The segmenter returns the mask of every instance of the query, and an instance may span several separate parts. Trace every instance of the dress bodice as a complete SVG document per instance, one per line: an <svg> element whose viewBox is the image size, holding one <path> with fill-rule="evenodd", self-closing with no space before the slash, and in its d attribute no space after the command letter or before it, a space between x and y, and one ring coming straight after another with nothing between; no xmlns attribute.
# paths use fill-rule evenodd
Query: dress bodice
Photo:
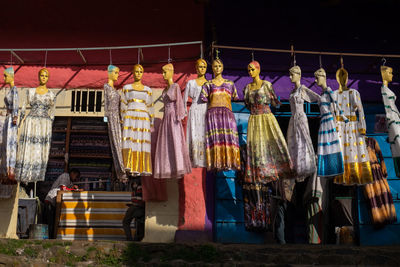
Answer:
<svg viewBox="0 0 400 267"><path fill-rule="evenodd" d="M321 118L325 116L331 115L335 115L334 111L335 106L335 102L332 97L333 91L328 87L321 95L319 104L320 108Z"/></svg>
<svg viewBox="0 0 400 267"><path fill-rule="evenodd" d="M29 90L29 92L28 101L31 107L31 110L28 116L33 116L37 117L50 118L50 116L49 112L53 107L55 104L55 97L54 93L49 90L48 91L48 92L42 95L37 93L35 88Z"/></svg>
<svg viewBox="0 0 400 267"><path fill-rule="evenodd" d="M249 109L252 115L264 114L271 113L269 105L271 104L276 105L280 104L274 92L270 83L264 80L261 86L259 89L250 90L250 85L246 86L244 95L246 107Z"/></svg>
<svg viewBox="0 0 400 267"><path fill-rule="evenodd" d="M219 86L213 83L213 81L206 82L203 86L201 94L201 98L204 102L208 102L209 104L208 108L223 107L227 108L230 110L232 110L231 100L238 100L237 90L233 82L229 80L225 79L223 83Z"/></svg>
<svg viewBox="0 0 400 267"><path fill-rule="evenodd" d="M304 114L304 102L314 102L319 101L320 97L319 95L314 92L303 85L299 85L301 86L291 92L289 100L292 116L294 116L300 114Z"/></svg>
<svg viewBox="0 0 400 267"><path fill-rule="evenodd" d="M185 91L184 96L185 107L188 100L188 98L189 96L192 100L192 105L203 104L205 103L201 100L200 95L202 88L202 86L199 86L196 81L195 79L188 81Z"/></svg>
<svg viewBox="0 0 400 267"><path fill-rule="evenodd" d="M8 92L4 98L5 106L6 106L7 114L13 114L11 115L16 116L18 115L19 101L17 88L14 85Z"/></svg>
<svg viewBox="0 0 400 267"><path fill-rule="evenodd" d="M121 98L120 94L116 89L112 88L109 84L105 84L104 87L105 95L105 99L106 103L105 108L106 108L108 113L111 114L119 114L120 106L120 102Z"/></svg>

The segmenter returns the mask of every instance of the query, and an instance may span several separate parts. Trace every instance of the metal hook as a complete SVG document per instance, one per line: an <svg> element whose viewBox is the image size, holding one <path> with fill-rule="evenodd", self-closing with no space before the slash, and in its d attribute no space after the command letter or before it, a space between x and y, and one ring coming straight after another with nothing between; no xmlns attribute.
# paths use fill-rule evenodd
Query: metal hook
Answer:
<svg viewBox="0 0 400 267"><path fill-rule="evenodd" d="M215 59L219 59L219 54L220 52L217 48L216 51L215 50L216 54L216 55Z"/></svg>
<svg viewBox="0 0 400 267"><path fill-rule="evenodd" d="M253 62L254 60L254 49L251 53L251 56Z"/></svg>
<svg viewBox="0 0 400 267"><path fill-rule="evenodd" d="M109 53L110 63L109 65L112 65L112 54L111 49L109 49Z"/></svg>
<svg viewBox="0 0 400 267"><path fill-rule="evenodd" d="M45 54L45 59L44 66L46 69L47 65L47 56L48 52L46 49Z"/></svg>
<svg viewBox="0 0 400 267"><path fill-rule="evenodd" d="M293 52L291 52L293 59L293 66L296 66L296 56L295 52L294 47L295 46L291 45L291 51Z"/></svg>
<svg viewBox="0 0 400 267"><path fill-rule="evenodd" d="M170 46L168 46L168 62L169 64L172 60L170 56L170 52L171 54L170 50Z"/></svg>
<svg viewBox="0 0 400 267"><path fill-rule="evenodd" d="M11 59L10 58L11 67L13 67L13 52L11 49L10 53Z"/></svg>
<svg viewBox="0 0 400 267"><path fill-rule="evenodd" d="M322 68L322 56L320 52L319 57L319 67Z"/></svg>
<svg viewBox="0 0 400 267"><path fill-rule="evenodd" d="M383 62L382 65L385 66L386 62L386 60L383 56L382 61Z"/></svg>
<svg viewBox="0 0 400 267"><path fill-rule="evenodd" d="M141 48L138 48L138 55L137 64L140 64Z"/></svg>
<svg viewBox="0 0 400 267"><path fill-rule="evenodd" d="M343 57L341 54L340 59L341 68L344 68L344 64Z"/></svg>
<svg viewBox="0 0 400 267"><path fill-rule="evenodd" d="M203 51L203 46L201 42L200 47L200 58L203 59L204 58Z"/></svg>

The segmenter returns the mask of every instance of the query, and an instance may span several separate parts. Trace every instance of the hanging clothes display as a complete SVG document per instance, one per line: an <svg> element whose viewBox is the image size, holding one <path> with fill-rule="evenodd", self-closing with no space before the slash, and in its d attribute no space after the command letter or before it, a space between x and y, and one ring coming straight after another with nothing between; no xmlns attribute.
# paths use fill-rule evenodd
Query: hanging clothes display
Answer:
<svg viewBox="0 0 400 267"><path fill-rule="evenodd" d="M359 92L353 89L348 89L341 91L338 90L333 92L333 99L338 102L339 109L343 111L341 113L338 109L336 113L337 128L344 160L344 174L334 179L335 183L347 185L371 183L373 180L371 171L371 167L369 162L369 158L365 142L366 124L363 109ZM343 116L347 117L348 121L347 123ZM358 119L356 115L358 112Z"/></svg>
<svg viewBox="0 0 400 267"><path fill-rule="evenodd" d="M202 86L198 84L194 78L187 83L184 95L184 107L188 106L187 105L188 97L192 98L192 103L189 112L187 122L187 127L186 136L187 144L189 148L189 154L193 168L200 167L206 167L206 159L205 132L205 126L207 107L207 103L202 101L200 97Z"/></svg>
<svg viewBox="0 0 400 267"><path fill-rule="evenodd" d="M27 103L31 105L31 110L26 117L21 129L21 133L19 138L16 163L16 180L24 183L42 181L46 178L45 177L51 142L52 130L52 122L54 118L55 105L56 97L54 93L49 90L44 94L38 94L35 87L26 90L27 96ZM21 113L21 122L24 117L24 113L26 104L24 102Z"/></svg>
<svg viewBox="0 0 400 267"><path fill-rule="evenodd" d="M2 132L2 143L0 148L1 154L0 179L7 179L8 175L8 170L12 169L13 174L15 169L17 149L17 145L18 125L13 123L13 119L18 116L19 104L19 100L17 87L13 86L6 94L4 100L5 105L7 114L3 125Z"/></svg>
<svg viewBox="0 0 400 267"><path fill-rule="evenodd" d="M232 111L231 100L237 100L238 98L236 87L232 81L225 79L223 83L219 85L215 84L212 80L203 85L201 97L204 102L208 102L208 110L206 116L206 149L207 169L217 171L230 170L240 170L240 156L238 134L236 121Z"/></svg>
<svg viewBox="0 0 400 267"><path fill-rule="evenodd" d="M120 93L108 84L104 84L104 97L105 101L104 108L105 116L108 120L108 131L110 142L111 150L113 158L114 168L116 172L117 177L121 182L127 179L125 172L125 167L123 162L122 151L122 138L121 127L120 106L121 98Z"/></svg>
<svg viewBox="0 0 400 267"><path fill-rule="evenodd" d="M303 85L301 85L292 91L289 98L291 111L292 114L289 122L287 136L287 141L290 155L293 162L294 168L297 174L296 179L298 181L304 181L305 178L313 174L316 170L316 159L312 141L310 135L307 117L304 111L304 101L311 102L319 101L320 96Z"/></svg>
<svg viewBox="0 0 400 267"><path fill-rule="evenodd" d="M317 173L318 177L329 177L338 176L344 173L343 156L341 151L340 140L337 132L335 118L335 110L339 110L337 103L333 99L333 91L328 87L322 94L319 103L321 118L318 136L318 149L317 147L318 162ZM348 120L346 119L341 116L342 120Z"/></svg>
<svg viewBox="0 0 400 267"><path fill-rule="evenodd" d="M154 119L154 112L152 94L152 90L148 87L144 85L143 90L137 90L133 88L131 84L123 86L123 94L121 97L121 116L123 120L122 145L122 152L125 169L135 176L145 176L152 175L151 146L151 128L153 127Z"/></svg>
<svg viewBox="0 0 400 267"><path fill-rule="evenodd" d="M386 114L386 119L388 131L388 141L390 144L395 170L396 176L400 178L400 114L396 105L396 96L387 86L383 85L381 89L382 96Z"/></svg>
<svg viewBox="0 0 400 267"><path fill-rule="evenodd" d="M374 138L368 137L367 136L366 141L372 172L373 179L373 183L365 185L364 190L364 194L367 199L369 203L370 207L371 218L374 225L379 225L391 223L396 222L397 218L392 196L387 180L387 171L383 156L378 143Z"/></svg>
<svg viewBox="0 0 400 267"><path fill-rule="evenodd" d="M275 106L280 104L271 85L268 81L263 81L261 87L256 90L250 90L249 85L247 85L244 91L244 99L246 107L249 109L251 114L249 118L247 133L247 157L245 171L245 182L256 182L267 183L281 178L293 178L293 167L286 142L279 125L274 115L271 111L269 105L271 104Z"/></svg>
<svg viewBox="0 0 400 267"><path fill-rule="evenodd" d="M154 178L181 178L186 174L191 173L191 165L188 150L186 144L182 123L181 121L185 115L185 109L179 85L174 83L163 91L162 96L164 104L164 115L159 130L158 134L154 168Z"/></svg>

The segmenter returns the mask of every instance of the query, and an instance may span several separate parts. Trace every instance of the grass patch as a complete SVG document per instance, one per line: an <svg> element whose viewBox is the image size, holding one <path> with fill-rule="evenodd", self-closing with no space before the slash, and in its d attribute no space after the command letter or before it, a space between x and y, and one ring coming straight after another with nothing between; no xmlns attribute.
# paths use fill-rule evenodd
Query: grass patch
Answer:
<svg viewBox="0 0 400 267"><path fill-rule="evenodd" d="M140 260L147 262L151 260L151 255L140 246L134 243L129 243L126 249L124 250L121 258L123 263L128 265L129 266L134 265Z"/></svg>
<svg viewBox="0 0 400 267"><path fill-rule="evenodd" d="M51 248L54 244L51 242L42 242L42 247L43 249L47 249Z"/></svg>
<svg viewBox="0 0 400 267"><path fill-rule="evenodd" d="M2 242L0 242L0 254L8 255L12 256L16 256L18 255L16 251L17 249L21 248L25 245L25 241L23 240L19 240L9 239L9 240Z"/></svg>
<svg viewBox="0 0 400 267"><path fill-rule="evenodd" d="M29 257L32 258L36 258L38 256L39 252L37 249L30 247L25 247L24 250L24 254Z"/></svg>
<svg viewBox="0 0 400 267"><path fill-rule="evenodd" d="M168 262L174 260L178 260L178 259L190 262L202 261L203 262L215 262L221 257L220 253L214 246L210 245L204 245L197 247L189 247L183 246L164 252L166 253L159 258L163 262Z"/></svg>

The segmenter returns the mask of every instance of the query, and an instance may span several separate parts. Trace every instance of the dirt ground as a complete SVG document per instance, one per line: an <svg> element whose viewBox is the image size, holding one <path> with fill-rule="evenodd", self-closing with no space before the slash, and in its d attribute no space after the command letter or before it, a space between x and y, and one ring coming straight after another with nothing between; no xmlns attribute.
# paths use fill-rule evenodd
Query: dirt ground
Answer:
<svg viewBox="0 0 400 267"><path fill-rule="evenodd" d="M316 266L320 265L329 266L400 266L400 246L386 247L357 247L335 246L287 245L249 245L245 244L235 245L227 245L210 243L204 244L156 244L125 242L100 242L47 240L43 241L35 240L11 240L1 239L0 244L0 266L124 266L253 266Z"/></svg>

